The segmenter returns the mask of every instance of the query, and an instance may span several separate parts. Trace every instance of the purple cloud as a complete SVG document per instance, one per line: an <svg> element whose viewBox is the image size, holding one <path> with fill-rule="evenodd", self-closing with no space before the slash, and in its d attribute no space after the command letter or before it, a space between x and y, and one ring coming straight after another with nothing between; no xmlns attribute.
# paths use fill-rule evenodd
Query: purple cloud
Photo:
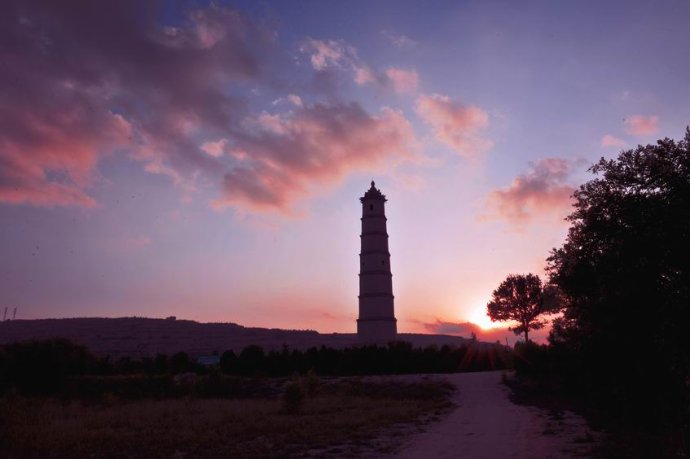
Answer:
<svg viewBox="0 0 690 459"><path fill-rule="evenodd" d="M516 177L509 186L492 191L487 198L487 207L494 212L492 216L505 219L518 226L539 215L550 214L555 214L562 217L570 207L574 187L568 183L573 165L571 161L560 158L545 158L534 163L529 171Z"/></svg>
<svg viewBox="0 0 690 459"><path fill-rule="evenodd" d="M261 48L270 48L269 37L234 11L218 7L189 11L183 23L176 26L164 26L156 20L162 11L156 2L121 1L96 4L88 1L56 2L44 0L6 2L0 25L0 49L4 68L0 78L0 200L13 203L94 205L87 191L100 156L121 148L127 148L153 172L166 172L180 179L195 169L213 169L213 162L198 149L192 132L208 130L224 130L244 112L244 102L230 95L226 89L227 83L259 78Z"/></svg>
<svg viewBox="0 0 690 459"><path fill-rule="evenodd" d="M129 0L101 3L79 0L68 2L9 0L0 19L0 56L5 64L0 83L0 201L38 205L97 205L88 190L96 181L98 161L105 155L126 151L150 173L165 174L187 189L195 189L195 178L201 174L222 186L216 206L244 206L252 210L287 210L294 199L306 195L308 184L340 180L347 172L379 165L387 157L406 150L413 131L401 113L387 108L377 115L369 114L356 104L306 105L296 93L285 96L294 112L251 114L247 83L274 92L285 86L272 78L271 68L288 61L277 47L274 31L263 29L232 9L215 5L187 10L181 21L165 24L162 3ZM356 50L343 42L307 40L304 47L317 74L347 66L356 82L364 85L377 76L357 57ZM407 75L397 75L396 88L409 89L414 82Z"/></svg>
<svg viewBox="0 0 690 459"><path fill-rule="evenodd" d="M642 136L651 135L657 133L659 129L659 116L650 116L632 115L625 119L625 128L627 133L636 136Z"/></svg>
<svg viewBox="0 0 690 459"><path fill-rule="evenodd" d="M386 108L377 116L369 114L357 104L314 105L299 107L293 112L276 115L265 113L255 118L252 128L236 136L234 149L239 165L225 175L223 197L215 201L215 207L241 206L256 210L274 210L289 213L291 203L307 194L310 185L340 181L348 172L383 166L387 161L405 158L410 155L414 136L411 126L401 112Z"/></svg>
<svg viewBox="0 0 690 459"><path fill-rule="evenodd" d="M460 101L453 100L446 96L437 94L421 95L417 100L416 110L419 115L424 121L432 127L438 140L452 148L459 154L466 157L475 157L487 151L493 146L493 142L483 136L483 131L488 127L489 121L488 115L481 107L463 105Z"/></svg>

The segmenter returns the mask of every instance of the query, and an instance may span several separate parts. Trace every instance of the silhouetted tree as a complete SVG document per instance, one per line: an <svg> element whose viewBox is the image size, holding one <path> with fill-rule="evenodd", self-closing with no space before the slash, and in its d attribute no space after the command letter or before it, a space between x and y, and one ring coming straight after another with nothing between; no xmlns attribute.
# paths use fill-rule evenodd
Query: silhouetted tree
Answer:
<svg viewBox="0 0 690 459"><path fill-rule="evenodd" d="M223 352L221 356L219 364L221 369L224 373L230 373L235 370L237 363L237 357L235 353L231 350Z"/></svg>
<svg viewBox="0 0 690 459"><path fill-rule="evenodd" d="M33 395L38 394L49 395L61 388L69 377L90 372L96 367L97 361L83 346L72 343L65 339L49 339L51 340L22 342L3 345L0 354L0 391L13 387L17 388L21 393Z"/></svg>
<svg viewBox="0 0 690 459"><path fill-rule="evenodd" d="M624 410L635 409L650 421L670 418L664 407L670 409L683 408L690 365L690 348L687 344L687 328L690 323L690 129L686 129L685 139L677 142L667 138L656 143L621 152L617 159L601 159L589 169L598 177L584 184L575 193L575 210L567 219L571 224L565 244L561 248L553 250L549 260L550 281L559 286L567 301L563 317L556 320L550 338L553 344L571 352L573 379L580 378L582 387L598 391L602 401L616 405L624 418L627 414Z"/></svg>
<svg viewBox="0 0 690 459"><path fill-rule="evenodd" d="M181 373L189 371L190 367L190 360L188 355L184 352L178 352L171 357L169 364L170 371L174 374Z"/></svg>
<svg viewBox="0 0 690 459"><path fill-rule="evenodd" d="M248 375L253 375L257 373L265 371L266 356L264 350L260 346L254 345L246 346L239 355L237 365L241 374Z"/></svg>
<svg viewBox="0 0 690 459"><path fill-rule="evenodd" d="M526 275L509 275L492 294L492 299L487 305L487 312L492 321L516 321L518 325L510 328L516 335L524 333L525 341L529 342L529 330L541 329L546 323L538 318L542 315L554 311L556 306L547 301L540 277L533 274Z"/></svg>

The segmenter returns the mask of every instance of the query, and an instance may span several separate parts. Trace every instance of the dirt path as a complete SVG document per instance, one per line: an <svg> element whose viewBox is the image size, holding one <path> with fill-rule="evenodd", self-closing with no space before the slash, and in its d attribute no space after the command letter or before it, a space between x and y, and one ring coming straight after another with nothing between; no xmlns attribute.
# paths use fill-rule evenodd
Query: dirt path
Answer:
<svg viewBox="0 0 690 459"><path fill-rule="evenodd" d="M404 458L543 458L587 457L592 445L587 439L589 431L585 421L571 413L556 414L532 407L515 405L509 399L509 389L501 383L501 372L457 373L446 377L459 388L452 398L457 406L447 417L435 424L431 424L426 432L413 436L402 448L397 457Z"/></svg>

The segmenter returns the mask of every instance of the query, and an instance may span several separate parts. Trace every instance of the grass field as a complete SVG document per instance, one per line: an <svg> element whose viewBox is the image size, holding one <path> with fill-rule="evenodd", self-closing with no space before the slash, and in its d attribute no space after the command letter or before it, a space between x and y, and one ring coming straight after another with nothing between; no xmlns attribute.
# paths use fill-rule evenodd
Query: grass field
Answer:
<svg viewBox="0 0 690 459"><path fill-rule="evenodd" d="M304 396L291 405L281 396L256 399L203 399L195 398L152 400L124 400L108 397L96 402L6 396L0 402L0 452L3 457L70 457L297 457L309 454L357 455L367 452L391 452L402 440L404 433L418 428L419 423L439 416L449 408L448 395L452 388L441 382L404 382L381 379L372 382L349 378L342 378L325 384L312 385L303 392Z"/></svg>

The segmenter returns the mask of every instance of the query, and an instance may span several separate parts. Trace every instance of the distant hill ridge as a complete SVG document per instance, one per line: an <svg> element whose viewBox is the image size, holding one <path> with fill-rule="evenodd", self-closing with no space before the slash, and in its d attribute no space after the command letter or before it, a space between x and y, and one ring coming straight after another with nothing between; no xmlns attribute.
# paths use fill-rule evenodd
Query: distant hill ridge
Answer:
<svg viewBox="0 0 690 459"><path fill-rule="evenodd" d="M110 355L114 357L129 356L133 357L154 356L160 353L169 355L178 352L185 352L193 356L206 355L231 350L238 351L249 345L258 345L267 350L279 349L286 346L292 349L304 349L322 345L335 348L340 348L361 344L355 334L322 334L312 330L290 330L246 327L233 323L204 323L188 320L125 317L121 318L80 318L17 320L0 322L0 344L21 341L56 338L65 338L85 346L96 355ZM415 346L472 344L479 346L493 346L494 344L475 342L461 337L446 335L398 334L398 340L411 342Z"/></svg>

